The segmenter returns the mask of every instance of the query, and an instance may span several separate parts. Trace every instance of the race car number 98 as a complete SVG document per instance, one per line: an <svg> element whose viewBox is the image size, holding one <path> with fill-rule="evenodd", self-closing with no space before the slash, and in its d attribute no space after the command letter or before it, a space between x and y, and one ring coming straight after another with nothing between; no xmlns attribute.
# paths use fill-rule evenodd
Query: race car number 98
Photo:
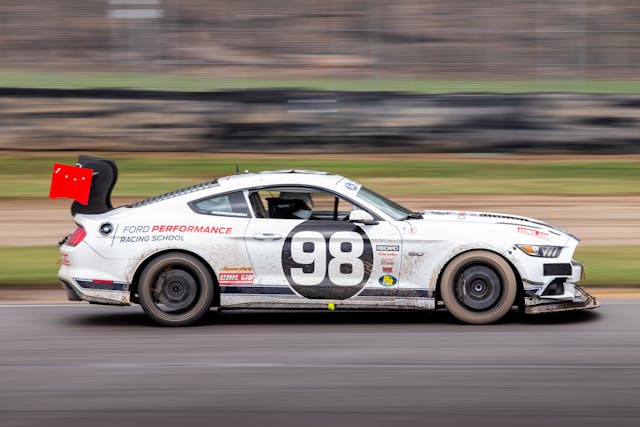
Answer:
<svg viewBox="0 0 640 427"><path fill-rule="evenodd" d="M319 299L345 299L356 295L366 284L370 276L373 258L372 246L366 233L357 226L347 223L308 221L297 226L288 235L282 248L282 267L288 281L295 291L306 298Z"/></svg>

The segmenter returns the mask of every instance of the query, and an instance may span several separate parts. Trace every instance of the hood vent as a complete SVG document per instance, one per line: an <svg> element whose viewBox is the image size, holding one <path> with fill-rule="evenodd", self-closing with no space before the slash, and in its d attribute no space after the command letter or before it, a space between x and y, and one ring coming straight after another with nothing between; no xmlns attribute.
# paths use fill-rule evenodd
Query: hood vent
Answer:
<svg viewBox="0 0 640 427"><path fill-rule="evenodd" d="M507 215L499 214L492 214L482 213L478 216L483 217L505 219L521 221L530 222L538 224L542 224L543 223L538 223L530 220L524 217L511 216Z"/></svg>
<svg viewBox="0 0 640 427"><path fill-rule="evenodd" d="M563 232L565 231L558 228L547 223L541 222L542 221L537 221L524 217L513 216L501 214L482 213L478 216L482 217L513 220L525 222L536 225L545 227L550 229L559 231ZM518 224L513 224L516 225Z"/></svg>

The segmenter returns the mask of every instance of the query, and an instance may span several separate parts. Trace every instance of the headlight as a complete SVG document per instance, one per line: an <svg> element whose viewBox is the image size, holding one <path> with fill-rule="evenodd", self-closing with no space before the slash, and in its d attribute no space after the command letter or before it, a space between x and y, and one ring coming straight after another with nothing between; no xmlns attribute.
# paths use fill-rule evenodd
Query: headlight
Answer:
<svg viewBox="0 0 640 427"><path fill-rule="evenodd" d="M564 247L558 246L536 245L522 245L518 244L517 247L528 255L533 256L547 258L555 258L559 256L563 248Z"/></svg>

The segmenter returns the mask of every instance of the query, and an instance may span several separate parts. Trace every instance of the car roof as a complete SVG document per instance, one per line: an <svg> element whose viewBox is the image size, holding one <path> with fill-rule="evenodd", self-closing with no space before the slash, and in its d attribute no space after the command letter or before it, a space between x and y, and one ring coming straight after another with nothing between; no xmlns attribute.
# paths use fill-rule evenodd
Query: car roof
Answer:
<svg viewBox="0 0 640 427"><path fill-rule="evenodd" d="M248 172L240 174L223 177L217 180L222 189L241 189L249 187L257 187L277 185L306 185L317 186L327 188L334 188L344 177L326 172L322 171L288 169L284 170L263 171L254 173Z"/></svg>
<svg viewBox="0 0 640 427"><path fill-rule="evenodd" d="M198 184L188 187L179 189L166 193L158 195L127 205L130 209L149 205L169 200L173 200L183 196L198 197L198 193L215 188L220 192L239 190L247 188L256 187L281 186L281 185L292 186L305 185L331 189L335 188L337 184L346 178L341 176L321 171L288 169L284 170L264 171L253 173L247 172L240 174L227 176L211 181Z"/></svg>

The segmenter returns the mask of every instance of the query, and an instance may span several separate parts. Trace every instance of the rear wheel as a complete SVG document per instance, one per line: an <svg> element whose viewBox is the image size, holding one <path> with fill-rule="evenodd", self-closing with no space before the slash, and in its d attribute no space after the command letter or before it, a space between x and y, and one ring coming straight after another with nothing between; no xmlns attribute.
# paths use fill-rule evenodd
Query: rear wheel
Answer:
<svg viewBox="0 0 640 427"><path fill-rule="evenodd" d="M215 291L213 280L207 268L201 261L190 255L179 253L168 253L158 257L150 262L144 269L140 277L138 290L140 303L147 316L159 324L170 326L186 326L198 321L210 310Z"/></svg>
<svg viewBox="0 0 640 427"><path fill-rule="evenodd" d="M495 322L504 316L514 304L517 292L517 279L510 265L500 256L491 252L479 250L475 250L464 253L453 259L445 269L441 278L440 295L448 310L459 320L471 324L486 324Z"/></svg>

